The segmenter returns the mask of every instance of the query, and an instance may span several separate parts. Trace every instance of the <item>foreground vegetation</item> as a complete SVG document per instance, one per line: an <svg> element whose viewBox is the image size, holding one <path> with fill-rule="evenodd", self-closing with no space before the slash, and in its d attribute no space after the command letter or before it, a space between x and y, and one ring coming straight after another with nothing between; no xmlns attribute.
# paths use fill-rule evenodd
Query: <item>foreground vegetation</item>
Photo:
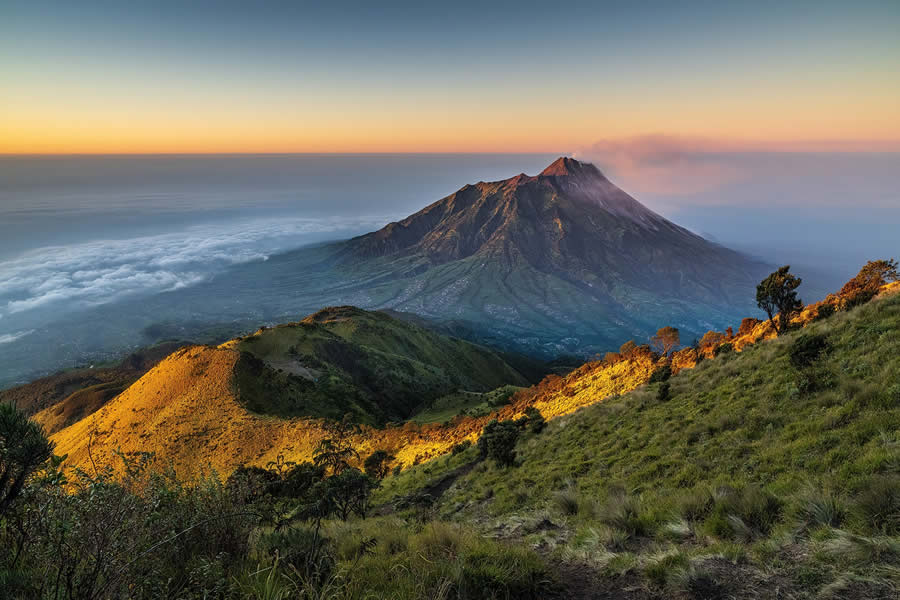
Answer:
<svg viewBox="0 0 900 600"><path fill-rule="evenodd" d="M677 370L665 344L646 385L547 422L533 404L514 419L488 421L475 445L466 439L443 457L400 471L396 459L384 450L360 457L352 419L328 423L310 462L295 464L280 457L265 467L242 467L225 478L212 471L188 482L149 453L118 454L119 466L93 464L89 469L65 469L40 428L7 405L0 409L0 592L8 598L100 599L104 598L597 598L896 598L900 588L900 293L872 302L839 302L816 308L805 327L785 322L781 337L735 348L726 336L711 352L693 352L697 366ZM566 395L600 377L596 369L584 368L533 393ZM458 397L435 409L479 409ZM633 346L625 349L648 361L648 351ZM661 343L678 332L659 330Z"/></svg>
<svg viewBox="0 0 900 600"><path fill-rule="evenodd" d="M844 312L839 312L785 336L702 362L698 367L549 422L544 433L525 437L517 444L515 466L505 468L492 461L463 466L477 457L474 450L413 468L387 483L378 493L380 499L402 505L412 499L440 519L472 523L509 542L535 549L561 563L578 563L589 573L594 589L618 590L618 597L697 597L896 598L900 587L900 295ZM461 473L438 498L421 495L452 473Z"/></svg>

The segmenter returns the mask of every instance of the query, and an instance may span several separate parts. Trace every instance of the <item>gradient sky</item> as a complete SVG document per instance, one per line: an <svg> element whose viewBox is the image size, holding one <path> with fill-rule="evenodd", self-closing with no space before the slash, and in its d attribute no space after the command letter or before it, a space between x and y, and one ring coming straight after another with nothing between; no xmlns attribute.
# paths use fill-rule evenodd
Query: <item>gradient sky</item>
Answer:
<svg viewBox="0 0 900 600"><path fill-rule="evenodd" d="M900 1L592 2L351 2L74 1L0 0L0 153L229 152L577 152L601 141L662 134L757 147L900 149Z"/></svg>

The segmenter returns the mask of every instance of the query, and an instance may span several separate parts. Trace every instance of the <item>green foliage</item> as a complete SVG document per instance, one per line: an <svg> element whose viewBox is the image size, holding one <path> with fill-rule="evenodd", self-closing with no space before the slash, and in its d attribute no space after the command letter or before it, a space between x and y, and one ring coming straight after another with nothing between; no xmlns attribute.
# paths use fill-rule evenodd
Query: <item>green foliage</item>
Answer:
<svg viewBox="0 0 900 600"><path fill-rule="evenodd" d="M847 518L848 512L845 502L833 493L810 488L796 499L793 515L799 527L807 530L822 526L837 528L842 526Z"/></svg>
<svg viewBox="0 0 900 600"><path fill-rule="evenodd" d="M813 365L818 358L828 350L828 341L825 335L812 333L801 334L792 341L788 354L791 365L798 370L802 370Z"/></svg>
<svg viewBox="0 0 900 600"><path fill-rule="evenodd" d="M335 565L331 540L323 536L319 528L307 526L296 526L282 531L276 531L263 536L259 543L259 548L276 566L271 570L276 573L278 565L289 568L292 573L309 582L321 583L331 575Z"/></svg>
<svg viewBox="0 0 900 600"><path fill-rule="evenodd" d="M544 418L538 409L532 406L526 408L524 416L514 422L520 429L527 430L534 434L538 434L545 428L546 422Z"/></svg>
<svg viewBox="0 0 900 600"><path fill-rule="evenodd" d="M41 427L9 404L0 404L0 518L6 513L20 494L29 478L51 457L53 446L45 436Z"/></svg>
<svg viewBox="0 0 900 600"><path fill-rule="evenodd" d="M783 266L763 280L757 287L756 299L758 307L766 312L777 334L782 334L787 330L791 317L800 311L804 305L797 296L796 290L803 281L789 272L791 266ZM778 319L774 319L777 313Z"/></svg>
<svg viewBox="0 0 900 600"><path fill-rule="evenodd" d="M21 500L0 523L0 571L17 572L18 597L96 600L103 598L222 597L230 584L230 578L249 551L248 540L258 518L254 510L232 495L216 478L202 478L188 487L170 474L151 471L152 455L123 455L123 476L115 476L109 467L95 474L76 472L67 480L57 468L25 485Z"/></svg>
<svg viewBox="0 0 900 600"><path fill-rule="evenodd" d="M336 513L344 522L352 513L364 518L368 512L369 502L372 491L376 486L376 482L360 470L353 468L348 468L335 475L325 479L322 492L328 497L335 508Z"/></svg>
<svg viewBox="0 0 900 600"><path fill-rule="evenodd" d="M251 411L285 417L306 416L337 420L349 413L355 422L378 426L390 421L402 421L424 411L441 398L461 390L483 393L508 385L525 386L529 381L496 353L486 348L444 335L383 313L366 311L352 307L333 307L321 311L299 322L272 327L243 338L237 346L242 354L234 370L239 400Z"/></svg>
<svg viewBox="0 0 900 600"><path fill-rule="evenodd" d="M825 319L831 316L835 313L835 308L834 304L829 303L825 303L820 305L817 309L815 320L820 320Z"/></svg>
<svg viewBox="0 0 900 600"><path fill-rule="evenodd" d="M434 502L428 511L459 520L505 524L512 530L552 509L562 530L527 534L526 541L556 549L557 555L600 562L611 593L649 576L647 569L674 548L690 557L690 563L672 566L657 577L673 597L695 590L718 598L774 595L774 589L755 582L777 580L786 597L888 597L900 587L893 550L898 544L897 476L900 459L900 397L895 396L900 359L900 294L812 323L800 331L744 348L726 361L710 360L669 380L671 398L663 404L652 401L660 385L646 386L549 421L539 443L519 443L515 471L484 463L464 474ZM797 395L797 373L791 363L792 349L800 336L824 336L829 346L805 371L823 384ZM405 495L429 484L459 465L435 461L403 472Z"/></svg>
<svg viewBox="0 0 900 600"><path fill-rule="evenodd" d="M672 375L672 368L668 365L664 365L656 368L651 374L649 381L649 383L657 383L667 381Z"/></svg>
<svg viewBox="0 0 900 600"><path fill-rule="evenodd" d="M467 439L454 445L451 449L451 454L455 456L464 452L472 446L472 441Z"/></svg>
<svg viewBox="0 0 900 600"><path fill-rule="evenodd" d="M513 421L503 421L491 420L484 428L478 440L478 447L482 457L492 459L500 466L508 467L515 465L516 453L515 449L519 434L519 429Z"/></svg>
<svg viewBox="0 0 900 600"><path fill-rule="evenodd" d="M671 397L671 384L667 381L663 381L665 382L660 383L657 389L657 393L656 398L658 402L664 402L668 401Z"/></svg>
<svg viewBox="0 0 900 600"><path fill-rule="evenodd" d="M458 416L468 416L477 417L487 415L492 411L507 404L515 393L523 388L515 386L504 386L488 392L459 391L437 399L408 419L420 424L429 423L442 423L449 421Z"/></svg>

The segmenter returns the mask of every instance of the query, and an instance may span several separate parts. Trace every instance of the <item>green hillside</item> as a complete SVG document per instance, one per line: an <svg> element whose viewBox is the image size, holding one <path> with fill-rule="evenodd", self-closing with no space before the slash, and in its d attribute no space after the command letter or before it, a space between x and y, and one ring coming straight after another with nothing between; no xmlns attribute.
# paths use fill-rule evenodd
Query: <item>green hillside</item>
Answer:
<svg viewBox="0 0 900 600"><path fill-rule="evenodd" d="M900 294L845 313L839 313L786 336L707 361L670 379L667 399L656 383L551 421L544 432L519 440L516 467L502 468L489 461L461 468L476 457L475 449L409 470L390 481L379 491L381 500L397 507L424 506L439 518L480 524L482 530L541 551L562 565L580 564L585 575L575 582L597 592L619 590L617 597L794 598L896 598L900 582Z"/></svg>
<svg viewBox="0 0 900 600"><path fill-rule="evenodd" d="M429 408L437 398L462 391L480 393L507 385L523 386L529 383L524 376L492 351L474 344L439 334L409 322L396 319L383 313L364 311L351 306L323 309L301 321L264 329L237 341L236 346L243 354L238 366L239 397L252 411L283 416L319 416L339 418L350 411L359 421L372 424L406 420L414 414Z"/></svg>

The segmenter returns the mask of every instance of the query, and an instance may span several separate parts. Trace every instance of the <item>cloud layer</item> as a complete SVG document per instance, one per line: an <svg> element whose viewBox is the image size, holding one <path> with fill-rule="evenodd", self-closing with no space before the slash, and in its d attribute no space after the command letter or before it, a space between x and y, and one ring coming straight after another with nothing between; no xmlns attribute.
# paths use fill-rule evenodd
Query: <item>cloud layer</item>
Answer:
<svg viewBox="0 0 900 600"><path fill-rule="evenodd" d="M267 259L271 254L286 250L308 241L313 234L348 233L374 227L387 221L382 217L263 220L225 225L196 226L180 232L141 237L125 240L101 240L78 244L37 249L0 264L0 323L14 326L17 315L42 308L103 304L134 293L170 291L195 284L234 264ZM18 334L8 333L0 338L0 343L13 342Z"/></svg>

